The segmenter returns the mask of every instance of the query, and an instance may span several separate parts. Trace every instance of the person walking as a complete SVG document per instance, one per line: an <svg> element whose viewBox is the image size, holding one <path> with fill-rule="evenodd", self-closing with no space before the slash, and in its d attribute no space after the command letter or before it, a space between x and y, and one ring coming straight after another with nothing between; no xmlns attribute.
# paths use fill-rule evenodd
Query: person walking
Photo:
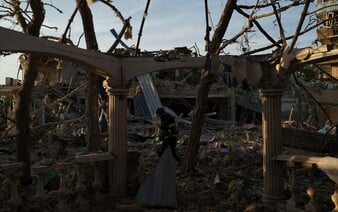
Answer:
<svg viewBox="0 0 338 212"><path fill-rule="evenodd" d="M177 139L178 132L176 126L175 117L166 112L163 108L158 108L160 109L157 109L155 114L160 120L158 136L158 139L163 142L158 153L160 157L162 155L168 147L171 149L172 154L176 161L180 163L182 161L181 160L176 151Z"/></svg>

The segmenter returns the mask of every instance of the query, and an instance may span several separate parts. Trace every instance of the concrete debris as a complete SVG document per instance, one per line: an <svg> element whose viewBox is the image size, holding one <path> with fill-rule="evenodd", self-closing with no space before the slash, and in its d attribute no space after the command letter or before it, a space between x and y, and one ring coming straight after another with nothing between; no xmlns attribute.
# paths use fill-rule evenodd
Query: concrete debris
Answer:
<svg viewBox="0 0 338 212"><path fill-rule="evenodd" d="M151 111L144 107L146 101L144 97L136 103L141 111L130 119L127 124L128 162L128 199L121 201L104 201L97 204L99 198L94 200L89 197L93 189L90 185L87 190L83 190L83 198L89 201L92 207L99 211L124 210L143 211L160 210L165 211L173 208L180 211L272 211L261 202L263 186L262 153L262 129L259 123L248 123L249 117L241 117L247 122L238 122L223 113L234 111L232 107L234 103L232 90L220 90L216 87L220 94L222 99L231 103L227 111L219 108L208 108L200 140L196 173L188 174L184 172L184 166L175 163L170 154L164 154L160 159L156 153L161 144L155 141L156 131ZM52 167L57 163L68 163L74 161L77 155L82 155L82 161L105 158L114 156L102 154L107 150L107 128L101 127L101 134L97 137L103 141L98 153L88 153L85 147L85 122L83 114L84 110L85 95L84 91L85 85L56 83L51 86L38 85L34 87L32 107L32 127L33 137L31 163L36 167ZM315 150L319 153L328 152L333 155L332 149L338 149L330 145L337 145L335 131L335 126L328 123L321 125L310 117L299 125L291 117L288 121L282 122L283 145L288 147L285 152ZM187 149L188 139L191 128L191 118L187 114L192 111L189 105L178 116L170 107L164 107L166 111L174 115L180 133L177 148L178 154L183 158ZM8 126L0 142L0 162L6 164L15 162L15 129ZM45 174L48 179L47 191L54 195L47 202L51 204L48 209L52 211L57 208L56 204L59 197L56 195L60 177L56 171L49 171ZM330 193L334 184L327 176L319 175L320 180L312 183L318 190ZM0 183L0 212L3 204L9 197L9 182ZM68 188L75 185L77 178L74 169L63 176ZM37 202L31 201L34 197L30 188L23 191L27 202L27 208L38 208ZM291 172L284 172L286 198L290 197L290 184ZM330 195L323 195L322 199L318 200L321 205L331 205ZM320 165L319 168L328 173L329 177L335 181L336 177L328 172L336 169ZM66 199L68 203L75 202L75 195L77 191L71 190ZM168 91L177 92L183 91L181 83L171 87ZM259 113L262 105L251 104L250 107L241 105L245 108L257 108L251 111ZM101 102L99 110L103 121L106 113L104 103ZM188 98L192 90L197 90L192 85L184 98ZM250 93L247 97L254 97L259 100L258 96ZM302 180L300 184L305 187L308 183ZM316 146L315 140L323 142ZM241 73L244 77L248 78L247 73ZM185 79L190 76L180 76ZM301 200L305 204L305 197ZM159 105L154 103L153 108ZM0 172L0 178L4 177Z"/></svg>
<svg viewBox="0 0 338 212"><path fill-rule="evenodd" d="M176 182L176 207L176 211L271 211L262 204L261 200L263 185L262 154L262 138L260 125L225 125L221 128L214 128L206 124L202 132L202 137L208 138L208 142L202 142L199 151L197 170L195 174L186 174L181 165L176 165ZM128 141L128 152L138 155L127 161L132 162L128 166L128 190L129 200L120 202L108 201L98 204L91 200L96 209L114 208L136 210L159 210L168 211L168 207L146 207L134 200L141 185L153 174L160 160L157 154L157 149L160 145L151 137L154 132L153 122L141 119L128 121L128 134L134 137ZM51 157L47 148L49 144L48 140L42 139L33 144L32 163L36 166L50 166L58 162L71 162L75 156L81 153L87 154L82 143L59 135L58 139L68 140L65 142L61 142L64 152ZM187 147L187 140L191 125L178 125L180 134L177 149L179 154L183 156ZM330 187L334 185L327 176L321 175L321 180L315 183L315 187L330 194ZM48 172L48 191L52 192L58 183L58 175L53 172ZM8 198L8 184L2 184L0 188L0 203ZM15 162L15 155L0 154L2 163ZM68 172L64 179L70 185L75 183L74 172ZM162 200L156 203L142 202L146 205L161 206L174 206L174 202L163 204ZM319 203L330 205L330 195L323 195ZM1 147L15 145L12 141L1 142ZM74 202L73 195L68 195L68 202ZM135 137L142 137L143 141L134 141ZM33 194L27 191L26 198ZM55 198L50 204L53 209ZM247 132L250 132L250 139L247 139ZM306 180L300 183L306 185ZM291 177L286 174L285 179ZM35 208L34 204L28 207ZM292 151L301 151L295 149Z"/></svg>

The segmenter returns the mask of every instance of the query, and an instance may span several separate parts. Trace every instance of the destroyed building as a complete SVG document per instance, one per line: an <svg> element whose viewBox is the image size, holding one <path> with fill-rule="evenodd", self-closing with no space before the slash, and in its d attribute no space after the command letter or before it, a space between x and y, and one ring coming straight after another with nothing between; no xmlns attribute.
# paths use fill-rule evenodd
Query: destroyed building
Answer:
<svg viewBox="0 0 338 212"><path fill-rule="evenodd" d="M338 100L335 94L337 93L338 85L337 87L338 68L338 64L337 59L332 59L319 63L317 67L321 70L318 78L322 80L324 86L317 88L320 90L312 93L316 99L322 104L326 111L332 118L333 123L338 121L338 108L337 106ZM337 18L338 10L337 6L334 1L324 0L318 0L316 6L317 10L316 15L319 21L317 22L324 21L323 25L317 29L317 38L318 42L322 45L327 45L331 48L337 49L337 42L338 35L337 26Z"/></svg>
<svg viewBox="0 0 338 212"><path fill-rule="evenodd" d="M215 123L206 121L207 125L211 124L208 131L204 133L201 139L203 147L200 158L201 162L201 167L215 164L215 169L202 168L201 177L197 177L201 182L193 185L189 177L178 175L180 180L178 187L178 203L187 210L197 210L201 208L208 210L215 208L221 209L232 207L235 203L241 209L263 210L263 206L258 204L262 169L243 168L240 172L234 168L238 166L261 167L260 154L261 143L260 126L252 125L235 126L225 122L227 128L219 130L211 129L216 126L224 126L224 122ZM63 82L57 81L45 86L42 82L36 83L36 92L34 96L35 114L41 114L39 103L46 101L40 93L45 90L58 103L60 98L65 105L56 111L63 111L65 115L55 116L65 120L76 118L70 114L75 114L80 111L69 109L83 107L83 91L71 97L67 95L83 84L79 80L75 80L72 87L72 79L83 79L85 74L82 68L69 62L62 70L67 70L67 77L60 74L60 79L68 79ZM128 185L130 195L135 195L137 185L150 173L157 156L151 151L153 144L149 138L153 132L153 127L150 122L141 124L131 123L129 129L134 129L128 136L131 152L141 152L143 162L140 168L142 174L132 175L138 179L131 178ZM53 185L57 180L56 176L60 176L62 181L72 176L64 172L71 167L71 163L65 162L55 165L60 174L56 175L45 165L51 163L47 160L33 169L37 176L52 175L44 186L39 188L38 195L43 196L45 192L50 194L49 201L56 201L61 198L59 208L65 208L76 200L78 205L85 204L86 196L81 187L73 191L60 190L53 194ZM47 147L46 151L39 151L37 156L44 158L44 154L57 158L63 155L65 151L79 151L72 148L84 146L74 138L82 133L80 127L79 130L70 130L77 133L70 140L70 134L51 138L48 142L60 142L58 146ZM182 98L181 93L177 93L177 89L182 90L183 83L154 78L144 74L143 78L139 77L129 95L130 103L133 101L135 87L144 83L149 87L143 86L144 91L148 89L156 80L170 87L165 94L173 98ZM134 210L139 207L128 200L114 206L119 210ZM181 125L182 135L179 146L180 155L184 153L187 131L187 126ZM44 206L40 201L33 201L27 204L31 207L45 207L52 210L51 206ZM75 126L63 125L61 121L57 128L63 133ZM191 94L190 85L188 85L187 91L183 97L187 99L192 98ZM298 148L308 148L302 143L292 146ZM83 162L87 161L86 157L76 159ZM77 200L73 196L76 192L80 194ZM107 211L109 206L105 205L100 208ZM215 89L223 94L224 90L217 90L217 83ZM328 199L322 199L321 202L327 203ZM44 119L40 118L38 123L41 124ZM128 156L132 161L136 156ZM161 98L161 91L156 98ZM60 188L68 188L66 184ZM53 104L52 100L46 106ZM134 161L133 166L139 163ZM186 195L190 192L195 195ZM169 97L164 95L164 100ZM246 178L249 174L253 177ZM161 85L155 87L161 89ZM67 111L66 105L70 105ZM224 197L224 191L228 192ZM40 140L41 144L46 141ZM228 97L218 95L217 97ZM141 135L139 138L134 135ZM296 135L300 138L303 135ZM188 202L195 202L193 205ZM73 74L69 74L71 69ZM285 141L293 140L289 138ZM131 168L131 172L136 170ZM311 147L315 149L319 147ZM253 193L247 189L254 191Z"/></svg>
<svg viewBox="0 0 338 212"><path fill-rule="evenodd" d="M149 208L134 203L133 198L139 187L153 171L158 159L156 152L157 145L152 138L154 124L148 119L127 120L127 113L130 90L123 86L132 79L163 70L176 70L204 67L205 57L177 58L173 61L160 61L155 57L117 58L112 56L60 44L53 44L1 28L0 34L15 40L23 40L29 51L44 52L77 60L102 70L108 77L105 89L109 97L108 108L108 134L97 135L98 139L104 140L101 151L87 153L82 138L82 116L68 117L81 112L77 105L82 103L83 96L74 98L78 87L71 91L67 89L72 80L58 88L56 92L49 92L50 86L36 90L38 99L32 118L36 118L33 127L49 127L50 117L42 115L45 102L52 108L54 131L47 138L35 139L32 156L34 164L30 167L34 175L32 187L21 188L18 183L26 164L15 160L13 149L15 142L8 140L3 141L7 148L2 150L6 154L0 164L1 182L1 198L3 210L18 210L25 208L32 210L42 209L67 211L74 210L128 211L133 210L148 210ZM337 149L336 143L328 142L326 133L319 136L320 148L329 145L328 153L315 146L315 152L302 149L308 141L305 137L299 146L285 145L281 125L281 117L282 96L285 91L283 87L269 87L271 80L281 80L277 78L271 79L269 74L264 75L262 70L275 71L272 67L244 57L234 57L227 55L219 58L224 64L237 65L249 65L252 69L244 68L236 69L233 74L242 74L249 84L253 84L261 88L262 126L253 124L236 124L224 122L203 125L203 133L200 140L201 149L198 155L198 165L195 175L185 174L178 164L176 175L178 180L177 184L178 210L187 211L225 211L229 210L248 211L300 210L320 211L337 210L337 159L335 153L331 151ZM190 129L189 122L183 122L180 128L179 153L183 154L187 147L187 139ZM318 49L310 48L312 53L303 57L309 48L296 53L298 63L316 61ZM23 50L22 44L13 42L13 44L0 43L1 49L8 51L13 50L18 51ZM223 111L212 107L213 117L222 117ZM287 141L299 140L304 137L294 132ZM155 109L152 102L147 107L150 114ZM338 52L324 48L326 53L338 55ZM142 92L149 93L141 81L140 86ZM226 94L221 96L227 103L229 96ZM148 99L155 100L160 98L160 94ZM230 107L234 102L234 97L230 96ZM255 73L257 77L247 76L248 73ZM143 103L149 103L145 94ZM50 81L42 76L43 82ZM266 83L261 86L261 78ZM229 118L235 117L232 111ZM56 134L67 132L71 134ZM223 86L222 94L226 91ZM190 98L185 94L184 99ZM129 137L131 131L134 136ZM44 98L47 93L49 98ZM50 103L49 99L55 100Z"/></svg>

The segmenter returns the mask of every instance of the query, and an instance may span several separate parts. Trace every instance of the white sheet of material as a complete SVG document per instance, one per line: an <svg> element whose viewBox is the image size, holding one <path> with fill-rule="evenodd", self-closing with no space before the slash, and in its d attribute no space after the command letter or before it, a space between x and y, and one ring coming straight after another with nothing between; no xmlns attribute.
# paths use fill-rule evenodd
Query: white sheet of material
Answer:
<svg viewBox="0 0 338 212"><path fill-rule="evenodd" d="M322 157L317 164L318 168L327 174L328 177L337 184L338 184L338 158L332 157Z"/></svg>
<svg viewBox="0 0 338 212"><path fill-rule="evenodd" d="M176 162L169 147L167 149L161 157L155 169L151 175L147 177L144 183L140 187L136 196L136 202L142 205L148 206L177 208L176 193Z"/></svg>

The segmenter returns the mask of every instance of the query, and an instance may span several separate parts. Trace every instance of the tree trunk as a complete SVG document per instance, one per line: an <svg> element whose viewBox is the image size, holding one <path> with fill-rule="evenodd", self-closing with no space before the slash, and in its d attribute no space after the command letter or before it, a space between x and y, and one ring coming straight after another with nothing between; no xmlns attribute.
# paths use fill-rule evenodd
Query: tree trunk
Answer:
<svg viewBox="0 0 338 212"><path fill-rule="evenodd" d="M201 78L198 91L193 112L192 122L188 145L187 148L186 157L185 170L188 172L194 172L197 164L198 159L199 143L202 129L204 120L204 116L206 108L207 103L207 99L210 88L215 77L213 75L209 74L208 75L202 78L201 76Z"/></svg>
<svg viewBox="0 0 338 212"><path fill-rule="evenodd" d="M87 127L86 138L87 148L89 152L97 150L100 146L98 118L98 76L92 71L88 71L93 68L89 66L87 75L88 80L87 89L86 104L85 108L86 118L86 123ZM76 0L78 5L80 5L79 9L82 19L83 26L85 35L87 49L98 51L98 46L96 38L92 16L90 9L86 1L82 0Z"/></svg>
<svg viewBox="0 0 338 212"><path fill-rule="evenodd" d="M16 158L18 162L26 162L26 167L23 176L20 181L22 185L28 185L31 181L31 160L30 156L31 152L31 137L30 122L31 122L29 113L30 109L31 97L32 91L34 87L34 82L37 76L38 71L37 66L38 56L34 55L27 55L26 63L25 63L23 68L24 74L23 83L17 99L16 110L16 124L18 132L16 139L16 149L17 153ZM45 17L45 11L41 0L33 0L29 1L29 3L33 13L29 23L27 23L25 17L22 13L23 10L20 7L20 2L16 0L12 0L11 5L13 9L16 13L16 18L25 33L34 36L39 37L41 27Z"/></svg>
<svg viewBox="0 0 338 212"><path fill-rule="evenodd" d="M191 130L189 138L188 145L185 157L185 172L193 172L197 164L198 158L199 144L202 128L208 95L211 86L217 76L216 76L209 70L203 69L201 76L200 85L196 99L193 113ZM228 0L226 4L221 17L219 21L211 42L208 49L212 59L219 51L218 49L221 43L222 39L229 24L234 9L236 5L237 0Z"/></svg>
<svg viewBox="0 0 338 212"><path fill-rule="evenodd" d="M26 164L24 175L21 179L21 183L24 185L30 184L31 180L31 160L30 156L31 150L31 137L30 122L31 122L29 113L30 111L30 107L32 91L34 87L34 82L37 76L38 72L37 66L38 56L34 55L27 55L26 66L24 66L24 79L19 94L19 98L17 99L16 118L16 124L18 132L16 139L17 143L16 148L17 153L16 158L18 162L25 162Z"/></svg>

